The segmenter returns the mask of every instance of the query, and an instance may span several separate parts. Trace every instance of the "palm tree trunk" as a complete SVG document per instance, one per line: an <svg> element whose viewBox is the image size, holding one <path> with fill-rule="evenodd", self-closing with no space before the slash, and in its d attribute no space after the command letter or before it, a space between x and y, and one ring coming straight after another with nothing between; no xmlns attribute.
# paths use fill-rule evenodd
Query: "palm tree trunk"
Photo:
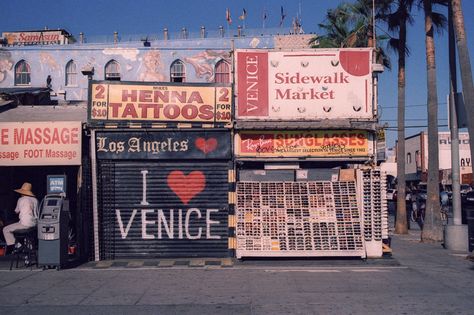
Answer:
<svg viewBox="0 0 474 315"><path fill-rule="evenodd" d="M453 20L456 36L461 76L464 99L468 121L468 130L470 137L469 137L471 152L471 161L474 161L474 92L472 74L469 53L465 31L463 15L461 4L461 0L451 0L452 4Z"/></svg>
<svg viewBox="0 0 474 315"><path fill-rule="evenodd" d="M400 22L398 54L398 128L397 159L397 213L395 227L395 233L400 234L408 234L406 204L405 200L406 196L405 162L405 81L406 83L405 74L406 39L406 21Z"/></svg>
<svg viewBox="0 0 474 315"><path fill-rule="evenodd" d="M440 212L439 193L439 167L438 132L438 109L437 88L436 75L435 52L432 16L432 5L431 0L423 0L425 16L425 30L426 34L425 38L426 50L427 76L428 106L428 169L427 198L425 221L421 237L423 241L429 240L434 241L442 241L443 235Z"/></svg>

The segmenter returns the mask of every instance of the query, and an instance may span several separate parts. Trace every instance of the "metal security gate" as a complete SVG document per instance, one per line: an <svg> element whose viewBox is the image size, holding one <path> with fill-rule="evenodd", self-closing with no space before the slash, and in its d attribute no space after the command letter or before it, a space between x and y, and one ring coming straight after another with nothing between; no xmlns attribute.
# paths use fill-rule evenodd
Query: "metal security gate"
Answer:
<svg viewBox="0 0 474 315"><path fill-rule="evenodd" d="M175 162L163 161L121 161L101 160L99 164L98 203L99 221L100 259L113 259L125 257L228 257L228 172L229 164L225 162L217 162L201 161L197 164L186 161Z"/></svg>
<svg viewBox="0 0 474 315"><path fill-rule="evenodd" d="M362 232L363 224L357 198L357 189L355 181L340 182L322 181L313 182L237 182L237 207L236 211L237 219L237 257L258 256L351 256L365 257L365 250Z"/></svg>

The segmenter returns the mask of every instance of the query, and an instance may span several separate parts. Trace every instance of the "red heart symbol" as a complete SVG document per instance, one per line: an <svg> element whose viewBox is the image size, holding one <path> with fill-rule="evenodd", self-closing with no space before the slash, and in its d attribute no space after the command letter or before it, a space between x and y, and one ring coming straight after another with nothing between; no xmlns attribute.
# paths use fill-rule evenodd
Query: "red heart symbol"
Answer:
<svg viewBox="0 0 474 315"><path fill-rule="evenodd" d="M167 178L168 185L173 192L179 197L184 204L186 204L198 194L204 190L205 186L205 175L200 171L194 171L190 173L186 176L182 171L175 170L170 173Z"/></svg>
<svg viewBox="0 0 474 315"><path fill-rule="evenodd" d="M211 138L207 139L207 140L201 137L199 137L195 140L195 144L197 148L206 154L211 152L215 150L217 146L217 139L215 138Z"/></svg>

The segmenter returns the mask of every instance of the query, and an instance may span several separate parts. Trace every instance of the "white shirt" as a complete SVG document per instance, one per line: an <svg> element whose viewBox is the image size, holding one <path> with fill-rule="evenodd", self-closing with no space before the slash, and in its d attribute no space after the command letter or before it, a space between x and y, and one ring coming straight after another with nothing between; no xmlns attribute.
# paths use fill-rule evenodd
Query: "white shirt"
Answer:
<svg viewBox="0 0 474 315"><path fill-rule="evenodd" d="M23 196L18 199L17 205L14 211L19 214L20 224L27 227L31 227L35 226L37 222L38 210L38 200L34 197L27 196Z"/></svg>

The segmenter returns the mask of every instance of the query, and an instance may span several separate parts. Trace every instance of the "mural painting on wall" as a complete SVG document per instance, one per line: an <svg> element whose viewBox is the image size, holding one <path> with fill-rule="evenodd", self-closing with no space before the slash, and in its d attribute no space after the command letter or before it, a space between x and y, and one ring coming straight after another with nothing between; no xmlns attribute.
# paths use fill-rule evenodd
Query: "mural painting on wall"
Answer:
<svg viewBox="0 0 474 315"><path fill-rule="evenodd" d="M40 63L43 71L48 69L53 71L59 71L60 69L59 65L50 53L42 52L40 52ZM47 69L43 69L44 66L48 67L47 68Z"/></svg>
<svg viewBox="0 0 474 315"><path fill-rule="evenodd" d="M13 66L13 62L11 58L11 53L9 52L4 51L0 51L0 82L2 82L4 81L6 77L6 73L11 70Z"/></svg>
<svg viewBox="0 0 474 315"><path fill-rule="evenodd" d="M163 63L161 59L161 55L159 51L149 51L144 54L142 62L144 66L144 70L139 76L139 81L161 82L166 81L166 77L163 73Z"/></svg>
<svg viewBox="0 0 474 315"><path fill-rule="evenodd" d="M224 60L230 64L231 59L230 52L226 51L220 51L206 50L193 56L184 58L184 61L190 64L194 67L196 74L198 78L205 78L207 82L213 82L215 74L215 66L220 60Z"/></svg>

